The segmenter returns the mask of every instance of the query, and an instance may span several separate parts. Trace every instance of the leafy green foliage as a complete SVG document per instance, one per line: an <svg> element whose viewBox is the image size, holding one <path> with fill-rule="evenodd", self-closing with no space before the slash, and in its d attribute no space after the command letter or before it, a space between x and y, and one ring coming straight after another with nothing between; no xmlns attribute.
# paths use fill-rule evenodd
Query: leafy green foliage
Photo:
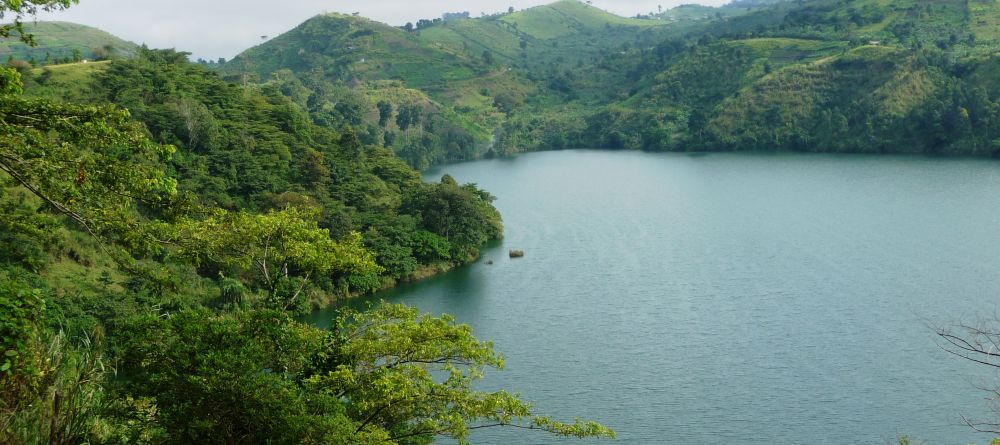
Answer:
<svg viewBox="0 0 1000 445"><path fill-rule="evenodd" d="M174 236L180 248L177 253L198 263L211 262L218 266L228 266L247 279L251 285L267 290L269 297L278 308L289 309L301 305L300 297L313 278L352 274L362 275L379 273L382 269L375 263L373 255L362 246L360 233L351 233L339 242L332 240L329 231L318 227L319 212L314 208L301 209L289 207L281 211L270 211L264 214L250 214L246 212L230 213L219 210L208 218L182 221L178 224Z"/></svg>
<svg viewBox="0 0 1000 445"><path fill-rule="evenodd" d="M159 443L232 443L242 441L258 443L350 443L351 431L337 400L321 393L308 394L296 383L295 376L301 375L312 353L321 343L322 333L308 327L292 323L283 313L274 311L252 312L233 315L217 315L201 310L180 313L168 318L151 316L141 317L125 325L120 337L123 363L133 371L120 389L125 406L122 414L135 415L148 403L155 403L156 413L148 419Z"/></svg>
<svg viewBox="0 0 1000 445"><path fill-rule="evenodd" d="M403 306L385 305L363 312L344 311L329 333L290 321L282 312L256 311L217 316L206 311L188 311L166 318L144 315L124 327L123 359L135 370L117 390L138 408L154 402L158 410L150 425L164 443L252 441L279 443L425 443L435 436L444 435L464 440L471 429L506 425L547 431L562 435L582 437L613 437L614 432L593 422L562 423L533 413L530 405L505 392L483 393L470 388L487 367L502 368L503 360L488 343L476 341L468 326L455 324L450 317L433 318Z"/></svg>
<svg viewBox="0 0 1000 445"><path fill-rule="evenodd" d="M128 220L136 201L158 205L171 200L176 194L176 182L163 174L158 163L170 156L174 148L150 143L138 128L131 123L128 113L108 106L83 106L59 104L43 100L31 101L4 95L0 100L0 169L16 182L44 199L46 203L71 218L96 237L113 233L133 243L133 248L145 248L148 241L135 236L127 237L124 233L135 228Z"/></svg>
<svg viewBox="0 0 1000 445"><path fill-rule="evenodd" d="M451 176L445 175L439 184L425 185L423 193L412 194L404 206L418 212L429 231L442 237L451 245L451 254L453 258L460 258L474 256L478 253L477 247L492 239L500 238L503 229L499 214L491 204L496 199L487 192L479 189L474 184L458 185ZM424 249L437 250L432 246L428 246Z"/></svg>
<svg viewBox="0 0 1000 445"><path fill-rule="evenodd" d="M14 391L23 386L32 386L18 380L27 378L41 371L33 367L31 357L31 342L35 341L38 334L38 325L44 310L44 301L38 290L30 288L21 283L11 280L4 276L0 283L0 312L3 316L0 322L0 382L4 382L3 389ZM5 407L17 401L17 395L4 391L2 399Z"/></svg>
<svg viewBox="0 0 1000 445"><path fill-rule="evenodd" d="M112 106L66 105L46 99L21 99L17 74L8 70L3 119L6 151L0 152L0 165L7 176L0 206L5 239L30 240L32 248L4 254L9 267L53 268L56 246L66 242L65 233L53 238L46 230L67 222L103 247L89 255L123 254L114 258L131 277L119 287L120 276L105 269L94 276L92 291L123 299L117 303L95 296L58 299L52 314L45 314L41 290L5 278L0 307L4 314L4 437L23 442L145 442L416 443L441 434L463 439L471 428L508 425L582 437L614 434L596 423L565 424L532 414L529 405L506 393L485 394L470 390L482 367L503 364L488 345L474 340L469 329L448 319L418 318L414 310L396 307L346 316L331 335L292 321L284 310L306 308L303 297L345 286L366 291L380 286L379 273L398 280L418 271L422 264L469 261L483 242L501 236L502 226L489 194L473 185L460 186L446 176L440 184L420 184L418 176L384 149L364 145L350 129L337 133L315 126L294 100L294 88L278 91L279 84L243 91L184 61L182 53L145 51L136 60L115 62L100 74L89 100L111 99L132 109L132 115ZM406 338L420 343L433 362L394 367L387 381L407 389L409 410L377 418L362 410L387 395L365 384L384 356L412 354L395 342ZM47 336L47 322L110 329L111 349L126 377L108 393L99 346L71 347L60 336ZM173 287L147 287L149 277L132 266L140 261L166 277L192 263L204 280L216 276L222 308L252 308L221 313L208 310L210 290L176 304L170 295L186 290L176 277ZM200 184L229 164L236 153L249 169L214 184ZM438 364L459 373L439 387L430 376ZM420 124L419 107L406 110L410 125ZM342 378L348 370L360 373L353 383ZM437 403L437 393L444 392L452 401ZM280 167L264 175L265 163ZM218 202L242 209L215 208ZM73 261L90 262L74 252Z"/></svg>
<svg viewBox="0 0 1000 445"><path fill-rule="evenodd" d="M335 323L326 351L319 355L313 375L305 381L306 385L321 393L337 394L345 399L348 414L359 423L357 432L385 434L394 443L422 443L436 435L446 435L465 443L470 429L494 426L513 426L547 431L567 436L588 437L614 437L613 431L593 422L562 423L533 413L530 405L505 392L486 393L472 390L473 382L483 377L485 368L503 368L503 358L494 352L491 344L477 341L468 326L456 324L449 316L437 318L421 314L415 309L397 305L384 305L365 312L344 311Z"/></svg>
<svg viewBox="0 0 1000 445"><path fill-rule="evenodd" d="M466 262L481 244L461 246L461 256L420 254L426 250L417 239L427 239L428 226L419 215L419 206L402 206L420 186L419 175L386 150L364 144L359 134L347 128L341 134L315 124L303 108L317 96L298 96L303 88L294 77L279 77L269 83L246 90L227 83L203 67L185 62L183 54L146 50L133 60L114 61L94 79L92 101L107 100L129 108L131 115L144 124L157 142L176 145L177 151L167 165L180 190L193 193L203 205L257 211L298 207L317 218L319 228L328 229L335 239L359 232L365 245L373 249L385 273L379 274L374 268L315 279L329 292L366 291L383 287L383 280L398 280L440 262ZM213 279L221 272L237 278L243 273L218 262L203 263L203 273ZM428 118L418 105L400 107L410 126L423 125ZM28 91L49 92L29 82ZM390 239L383 236L389 225L394 226ZM413 136L403 132L399 139L405 142ZM433 117L427 125L443 125ZM427 163L422 156L414 162ZM408 221L402 226L392 221Z"/></svg>

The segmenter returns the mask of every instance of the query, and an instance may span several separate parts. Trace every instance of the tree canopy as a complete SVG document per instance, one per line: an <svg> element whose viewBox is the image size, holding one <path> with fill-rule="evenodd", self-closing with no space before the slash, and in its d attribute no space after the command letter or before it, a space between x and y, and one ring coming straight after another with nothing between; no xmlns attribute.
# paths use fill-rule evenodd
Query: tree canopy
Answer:
<svg viewBox="0 0 1000 445"><path fill-rule="evenodd" d="M465 441L471 429L508 426L579 437L613 437L613 431L593 422L562 423L534 412L530 404L507 392L479 392L471 387L487 368L503 368L503 358L450 316L431 317L404 306L385 305L359 312L344 309L329 331L298 322L291 316L348 294L372 291L431 264L460 264L476 257L480 245L503 234L491 194L447 177L438 184L423 184L416 172L384 148L367 144L350 128L337 131L319 126L280 82L255 87L230 84L176 52L143 50L136 59L116 61L85 88L25 96L21 72L0 67L0 335L0 443L425 443L440 435ZM71 2L5 2L4 11L15 15L68 6ZM29 90L51 80L25 70Z"/></svg>

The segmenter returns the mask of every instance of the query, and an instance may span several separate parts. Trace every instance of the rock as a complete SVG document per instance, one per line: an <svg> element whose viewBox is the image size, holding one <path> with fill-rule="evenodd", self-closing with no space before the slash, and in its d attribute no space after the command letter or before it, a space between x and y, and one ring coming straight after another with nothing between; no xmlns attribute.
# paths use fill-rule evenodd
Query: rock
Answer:
<svg viewBox="0 0 1000 445"><path fill-rule="evenodd" d="M524 252L520 250L509 250L509 257L512 258L520 258L524 257Z"/></svg>

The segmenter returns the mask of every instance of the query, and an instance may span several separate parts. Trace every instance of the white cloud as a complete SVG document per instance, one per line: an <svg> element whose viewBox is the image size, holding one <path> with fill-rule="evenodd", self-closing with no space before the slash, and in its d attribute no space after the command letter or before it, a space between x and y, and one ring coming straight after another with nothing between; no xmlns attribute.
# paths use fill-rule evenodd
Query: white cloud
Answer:
<svg viewBox="0 0 1000 445"><path fill-rule="evenodd" d="M192 52L194 57L213 59L220 57L230 58L243 50L260 42L260 36L276 36L292 28L310 17L323 12L359 13L364 16L394 25L399 25L422 18L437 18L444 12L469 11L476 17L482 12L490 13L505 10L511 5L518 9L549 3L544 0L479 0L462 3L442 0L352 0L348 1L318 0L287 0L283 2L251 0L82 0L80 4L62 12L42 15L38 19L70 21L97 27L128 40L158 48L172 48ZM631 15L653 11L660 4L665 8L684 3L722 4L727 0L672 0L668 1L646 0L594 0L595 5L621 15Z"/></svg>

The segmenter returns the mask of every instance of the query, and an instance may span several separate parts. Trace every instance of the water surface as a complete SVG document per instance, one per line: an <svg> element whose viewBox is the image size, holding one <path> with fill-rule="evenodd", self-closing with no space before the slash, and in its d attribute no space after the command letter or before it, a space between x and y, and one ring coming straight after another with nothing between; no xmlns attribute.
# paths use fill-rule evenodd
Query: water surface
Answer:
<svg viewBox="0 0 1000 445"><path fill-rule="evenodd" d="M572 150L445 166L428 173L429 180L448 172L460 182L476 182L495 195L506 224L506 240L485 252L481 263L376 296L436 313L452 313L507 356L507 370L489 373L483 388L509 388L536 402L541 411L599 420L619 432L618 444L879 444L902 433L938 444L987 443L990 438L961 425L959 415L988 415L988 405L973 383L1000 381L1000 376L938 350L926 322L944 324L994 313L1000 292L1000 164L993 161L912 157L714 154L705 156ZM565 441L533 432L492 430L474 433L473 443L544 444ZM525 259L507 259L508 248L525 250ZM329 314L319 313L313 320L322 325Z"/></svg>

